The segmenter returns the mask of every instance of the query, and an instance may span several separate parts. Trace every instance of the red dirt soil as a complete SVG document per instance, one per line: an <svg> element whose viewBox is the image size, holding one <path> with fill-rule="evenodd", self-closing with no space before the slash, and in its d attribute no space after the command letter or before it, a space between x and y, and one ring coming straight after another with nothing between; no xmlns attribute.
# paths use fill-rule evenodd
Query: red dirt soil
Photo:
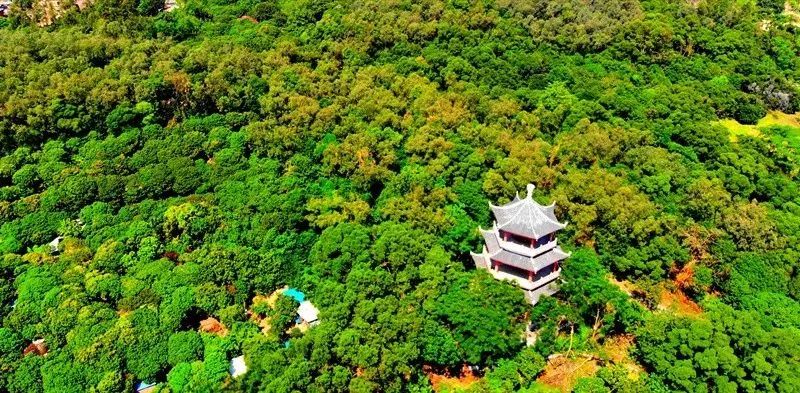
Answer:
<svg viewBox="0 0 800 393"><path fill-rule="evenodd" d="M453 376L447 371L439 373L434 367L427 365L423 365L423 371L431 382L432 388L435 392L438 392L445 388L445 390L459 390L466 389L478 382L480 378L473 374L470 368L466 365L463 366L458 376Z"/></svg>
<svg viewBox="0 0 800 393"><path fill-rule="evenodd" d="M678 288L688 288L693 282L693 278L694 274L693 267L694 263L690 263L686 265L680 270L676 273L675 278L675 283Z"/></svg>
<svg viewBox="0 0 800 393"><path fill-rule="evenodd" d="M220 336L225 336L229 333L227 329L218 319L210 317L201 321L199 329L201 333L202 332L214 334Z"/></svg>
<svg viewBox="0 0 800 393"><path fill-rule="evenodd" d="M33 342L29 345L23 350L23 357L29 354L33 354L37 356L45 356L48 352L48 347L43 339L40 339Z"/></svg>
<svg viewBox="0 0 800 393"><path fill-rule="evenodd" d="M662 310L671 310L680 315L697 316L701 315L703 311L701 307L687 296L682 290L669 291L665 289L661 293L658 308Z"/></svg>

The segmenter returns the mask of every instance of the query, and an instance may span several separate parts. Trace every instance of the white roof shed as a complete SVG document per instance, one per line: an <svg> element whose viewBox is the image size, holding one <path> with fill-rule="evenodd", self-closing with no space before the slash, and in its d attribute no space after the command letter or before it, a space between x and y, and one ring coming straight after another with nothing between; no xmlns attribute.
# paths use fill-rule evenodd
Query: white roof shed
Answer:
<svg viewBox="0 0 800 393"><path fill-rule="evenodd" d="M302 320L311 324L318 321L319 315L319 310L309 301L303 301L298 308L298 314Z"/></svg>
<svg viewBox="0 0 800 393"><path fill-rule="evenodd" d="M235 378L246 373L248 370L247 366L245 362L244 355L242 355L231 359L229 368L229 372L233 378Z"/></svg>
<svg viewBox="0 0 800 393"><path fill-rule="evenodd" d="M63 238L64 237L59 236L55 238L48 244L51 253L58 253L59 251L59 247L60 243Z"/></svg>

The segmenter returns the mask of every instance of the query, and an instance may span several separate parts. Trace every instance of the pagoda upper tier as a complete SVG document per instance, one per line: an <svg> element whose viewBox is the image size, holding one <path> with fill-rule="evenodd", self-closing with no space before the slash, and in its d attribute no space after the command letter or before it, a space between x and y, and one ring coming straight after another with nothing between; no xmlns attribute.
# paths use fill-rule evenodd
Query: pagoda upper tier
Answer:
<svg viewBox="0 0 800 393"><path fill-rule="evenodd" d="M493 260L500 262L506 265L537 273L544 268L565 259L570 255L562 250L557 244L557 239L553 239L535 248L504 240L500 237L498 227L496 226L489 230L479 229L484 238L487 255Z"/></svg>
<svg viewBox="0 0 800 393"><path fill-rule="evenodd" d="M540 239L565 227L566 223L560 223L556 218L554 213L555 207L555 203L545 206L538 203L532 198L532 193L534 189L534 185L530 184L527 187L527 194L525 198L520 199L518 194L514 200L506 204L500 206L490 205L496 220L498 229L500 230L531 239Z"/></svg>

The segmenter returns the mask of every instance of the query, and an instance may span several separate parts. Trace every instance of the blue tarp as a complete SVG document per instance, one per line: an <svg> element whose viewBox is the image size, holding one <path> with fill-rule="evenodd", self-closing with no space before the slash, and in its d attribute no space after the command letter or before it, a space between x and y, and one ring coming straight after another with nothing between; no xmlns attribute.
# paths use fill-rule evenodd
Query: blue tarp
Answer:
<svg viewBox="0 0 800 393"><path fill-rule="evenodd" d="M283 294L292 298L298 302L298 303L302 303L305 299L305 297L304 293L294 288L289 288L283 292Z"/></svg>

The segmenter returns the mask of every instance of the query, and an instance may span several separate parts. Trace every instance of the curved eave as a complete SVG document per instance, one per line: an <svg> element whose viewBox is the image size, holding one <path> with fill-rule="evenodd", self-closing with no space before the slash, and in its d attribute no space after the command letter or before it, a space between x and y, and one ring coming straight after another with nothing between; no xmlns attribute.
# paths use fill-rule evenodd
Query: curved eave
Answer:
<svg viewBox="0 0 800 393"><path fill-rule="evenodd" d="M501 250L493 254L484 255L491 260L495 260L501 263L521 269L530 271L537 273L548 266L553 265L569 257L571 253L566 253L558 247L550 251L534 257L528 257L506 250Z"/></svg>
<svg viewBox="0 0 800 393"><path fill-rule="evenodd" d="M505 205L499 206L493 204L489 201L489 205L495 218L497 228L504 230L513 234L525 237L539 239L564 228L567 225L558 221L554 214L555 202L547 206L543 206L539 204L529 196L522 200L511 202ZM527 225L525 216L534 215L538 218L534 221L541 224Z"/></svg>
<svg viewBox="0 0 800 393"><path fill-rule="evenodd" d="M557 227L552 230L541 233L534 231L531 233L522 233L513 229L508 229L508 224L502 225L498 225L497 229L516 235L529 238L539 239L550 234L563 229L567 226L568 223L561 223L556 221L552 223Z"/></svg>

